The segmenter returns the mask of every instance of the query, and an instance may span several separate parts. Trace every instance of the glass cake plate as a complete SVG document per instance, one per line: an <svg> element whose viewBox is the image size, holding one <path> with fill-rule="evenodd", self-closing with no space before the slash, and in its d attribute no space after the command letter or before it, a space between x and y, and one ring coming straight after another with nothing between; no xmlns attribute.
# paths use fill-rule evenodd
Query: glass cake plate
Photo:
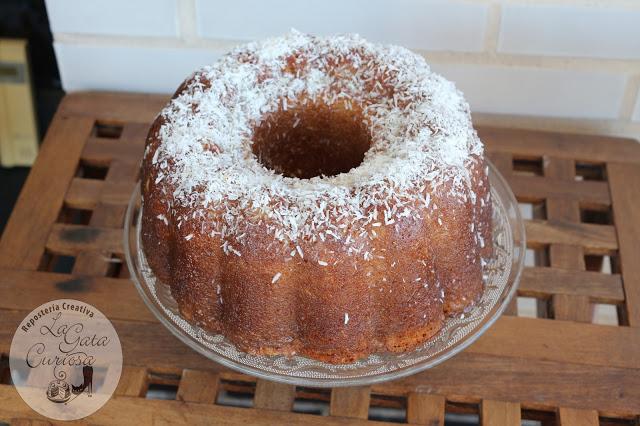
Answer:
<svg viewBox="0 0 640 426"><path fill-rule="evenodd" d="M124 241L126 260L132 279L146 304L164 326L189 347L216 362L243 373L261 378L303 386L333 387L362 385L400 378L433 367L463 350L476 340L493 324L506 308L516 290L523 267L525 247L524 226L516 199L505 180L490 162L489 171L493 208L493 256L483 262L485 290L479 303L463 316L448 319L440 332L431 339L412 351L401 353L378 353L349 364L330 364L299 356L262 356L248 354L239 350L223 336L210 333L186 321L180 316L177 304L171 294L169 285L158 281L148 265L141 247L140 231L141 211L140 184L133 192L125 218Z"/></svg>

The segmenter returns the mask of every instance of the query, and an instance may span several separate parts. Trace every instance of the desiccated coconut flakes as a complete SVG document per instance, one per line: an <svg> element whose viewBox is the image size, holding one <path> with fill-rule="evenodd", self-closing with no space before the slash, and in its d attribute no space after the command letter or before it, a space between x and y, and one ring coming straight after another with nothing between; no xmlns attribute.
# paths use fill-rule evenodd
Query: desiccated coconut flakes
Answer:
<svg viewBox="0 0 640 426"><path fill-rule="evenodd" d="M240 237L248 227L256 225L250 218L256 217L277 240L295 250L303 258L300 241L315 241L329 236L352 247L347 253L354 255L365 250L349 231L366 225L383 226L377 219L379 214L384 217L384 225L389 226L404 217L422 217L414 208L438 208L430 200L429 192L448 181L453 198L466 199L470 184L469 165L474 155L482 155L483 148L471 124L468 105L453 84L431 71L424 58L401 47L368 43L356 35L316 37L293 31L285 36L252 43L236 48L213 65L205 67L193 74L191 82L161 113L165 120L158 133L159 145L153 152L152 164L158 169L159 184L173 191L173 205L205 210L213 208L222 213L219 220L211 221L209 233L244 244ZM264 167L251 151L252 133L265 117L281 109L303 108L300 99L331 105L345 100L361 109L371 135L371 146L360 165L345 173L302 179L286 177ZM306 59L297 63L297 73L287 72L287 62L290 57ZM231 244L224 244L225 252L240 254Z"/></svg>

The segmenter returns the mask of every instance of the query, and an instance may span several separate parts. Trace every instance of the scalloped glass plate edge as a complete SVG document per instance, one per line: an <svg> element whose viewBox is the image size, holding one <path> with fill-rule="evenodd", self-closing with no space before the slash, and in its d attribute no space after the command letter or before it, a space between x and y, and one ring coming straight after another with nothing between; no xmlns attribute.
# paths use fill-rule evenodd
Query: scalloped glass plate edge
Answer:
<svg viewBox="0 0 640 426"><path fill-rule="evenodd" d="M188 346L208 358L234 370L260 378L301 386L328 387L366 385L404 377L432 367L452 357L473 343L493 324L506 308L516 291L524 263L525 238L524 227L517 202L506 181L488 160L493 209L493 236L494 252L492 257L484 262L485 291L481 300L473 309L462 317L449 319L438 335L412 351L401 353L385 353L375 354L351 364L333 365L298 356L254 356L239 351L222 336L211 334L187 322L179 316L176 303L171 296L168 285L158 282L148 266L141 247L140 238L141 197L139 183L135 187L125 215L124 246L126 261L134 284L146 305L169 331Z"/></svg>

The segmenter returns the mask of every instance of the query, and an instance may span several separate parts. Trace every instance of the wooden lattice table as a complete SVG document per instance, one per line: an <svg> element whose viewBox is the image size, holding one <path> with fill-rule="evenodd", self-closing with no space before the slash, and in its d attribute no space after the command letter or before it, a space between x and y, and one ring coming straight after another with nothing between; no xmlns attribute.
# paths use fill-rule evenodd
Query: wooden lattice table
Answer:
<svg viewBox="0 0 640 426"><path fill-rule="evenodd" d="M153 317L137 294L123 262L123 221L126 205L138 177L138 167L148 126L168 98L160 96L84 93L67 96L58 111L0 243L0 419L12 423L48 422L25 405L9 382L7 356L14 331L27 312L49 300L72 297L94 305L113 321L122 342L125 366L116 394L103 408L85 420L94 424L150 423L154 422L201 423L309 424L359 422L383 417L416 424L443 424L445 413L476 414L483 425L520 425L521 418L537 420L544 425L638 424L640 412L640 145L633 140L493 128L478 129L494 163L506 177L520 203L532 204L533 219L526 221L527 242L536 264L525 269L517 296L536 299L536 318L518 317L516 303L472 347L436 368L396 381L361 388L311 389L267 382L231 371L198 355L177 340ZM614 305L617 310L617 326L593 324L593 309L596 304ZM152 399L159 389L173 400Z"/></svg>

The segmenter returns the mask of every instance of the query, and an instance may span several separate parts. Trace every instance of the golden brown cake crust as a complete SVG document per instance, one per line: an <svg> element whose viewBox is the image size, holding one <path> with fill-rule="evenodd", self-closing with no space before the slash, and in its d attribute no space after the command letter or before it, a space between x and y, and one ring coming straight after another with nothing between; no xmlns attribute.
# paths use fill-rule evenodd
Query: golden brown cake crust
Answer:
<svg viewBox="0 0 640 426"><path fill-rule="evenodd" d="M350 218L349 226L339 227L346 219L328 219L328 224L344 233L335 239L332 232L279 240L280 217L270 217L270 211L280 211L284 197L267 192L267 209L237 208L238 199L193 204L213 192L206 181L193 185L186 197L184 190L184 158L163 147L173 135L166 130L176 123L176 101L184 106L195 86L205 94L215 90L211 72L205 70L187 79L179 88L167 110L156 119L149 133L141 174L143 200L142 239L145 255L157 278L169 284L184 318L210 331L222 334L244 351L257 354L300 354L332 363L350 362L378 351L407 351L436 335L448 315L458 314L473 305L483 293L481 258L491 252L491 207L487 170L482 153L472 142L463 159L464 170L451 171L453 166L445 162L430 175L402 190L402 197L375 200L362 209L363 214L381 218L357 222L357 214ZM303 106L285 108L282 104L262 117L253 129L253 154L268 168L298 181L324 182L312 179L318 174L339 174L353 158L365 156L364 164L375 160L365 148L376 151L376 129L362 104L329 103L316 100ZM213 137L197 141L203 152L221 157L228 154L229 145ZM299 53L283 61L293 74L307 64L310 55ZM259 46L233 52L229 57L240 63L258 61L249 57ZM282 145L304 140L313 154L301 147L283 149ZM227 225L240 216L235 234L225 234ZM431 130L432 121L422 125L434 134L447 131L437 126ZM189 116L200 114L199 105L191 101ZM317 159L327 153L340 153L336 160ZM392 91L392 83L378 78L384 88ZM466 104L455 98L463 107L461 114L468 120ZM342 59L347 64L353 72L353 58ZM287 129L297 128L295 137L287 136ZM468 137L477 139L469 124ZM359 123L369 122L364 134ZM321 139L329 151L315 144ZM365 59L374 53L358 52ZM332 210L331 197L325 210ZM307 91L296 99L310 97Z"/></svg>

